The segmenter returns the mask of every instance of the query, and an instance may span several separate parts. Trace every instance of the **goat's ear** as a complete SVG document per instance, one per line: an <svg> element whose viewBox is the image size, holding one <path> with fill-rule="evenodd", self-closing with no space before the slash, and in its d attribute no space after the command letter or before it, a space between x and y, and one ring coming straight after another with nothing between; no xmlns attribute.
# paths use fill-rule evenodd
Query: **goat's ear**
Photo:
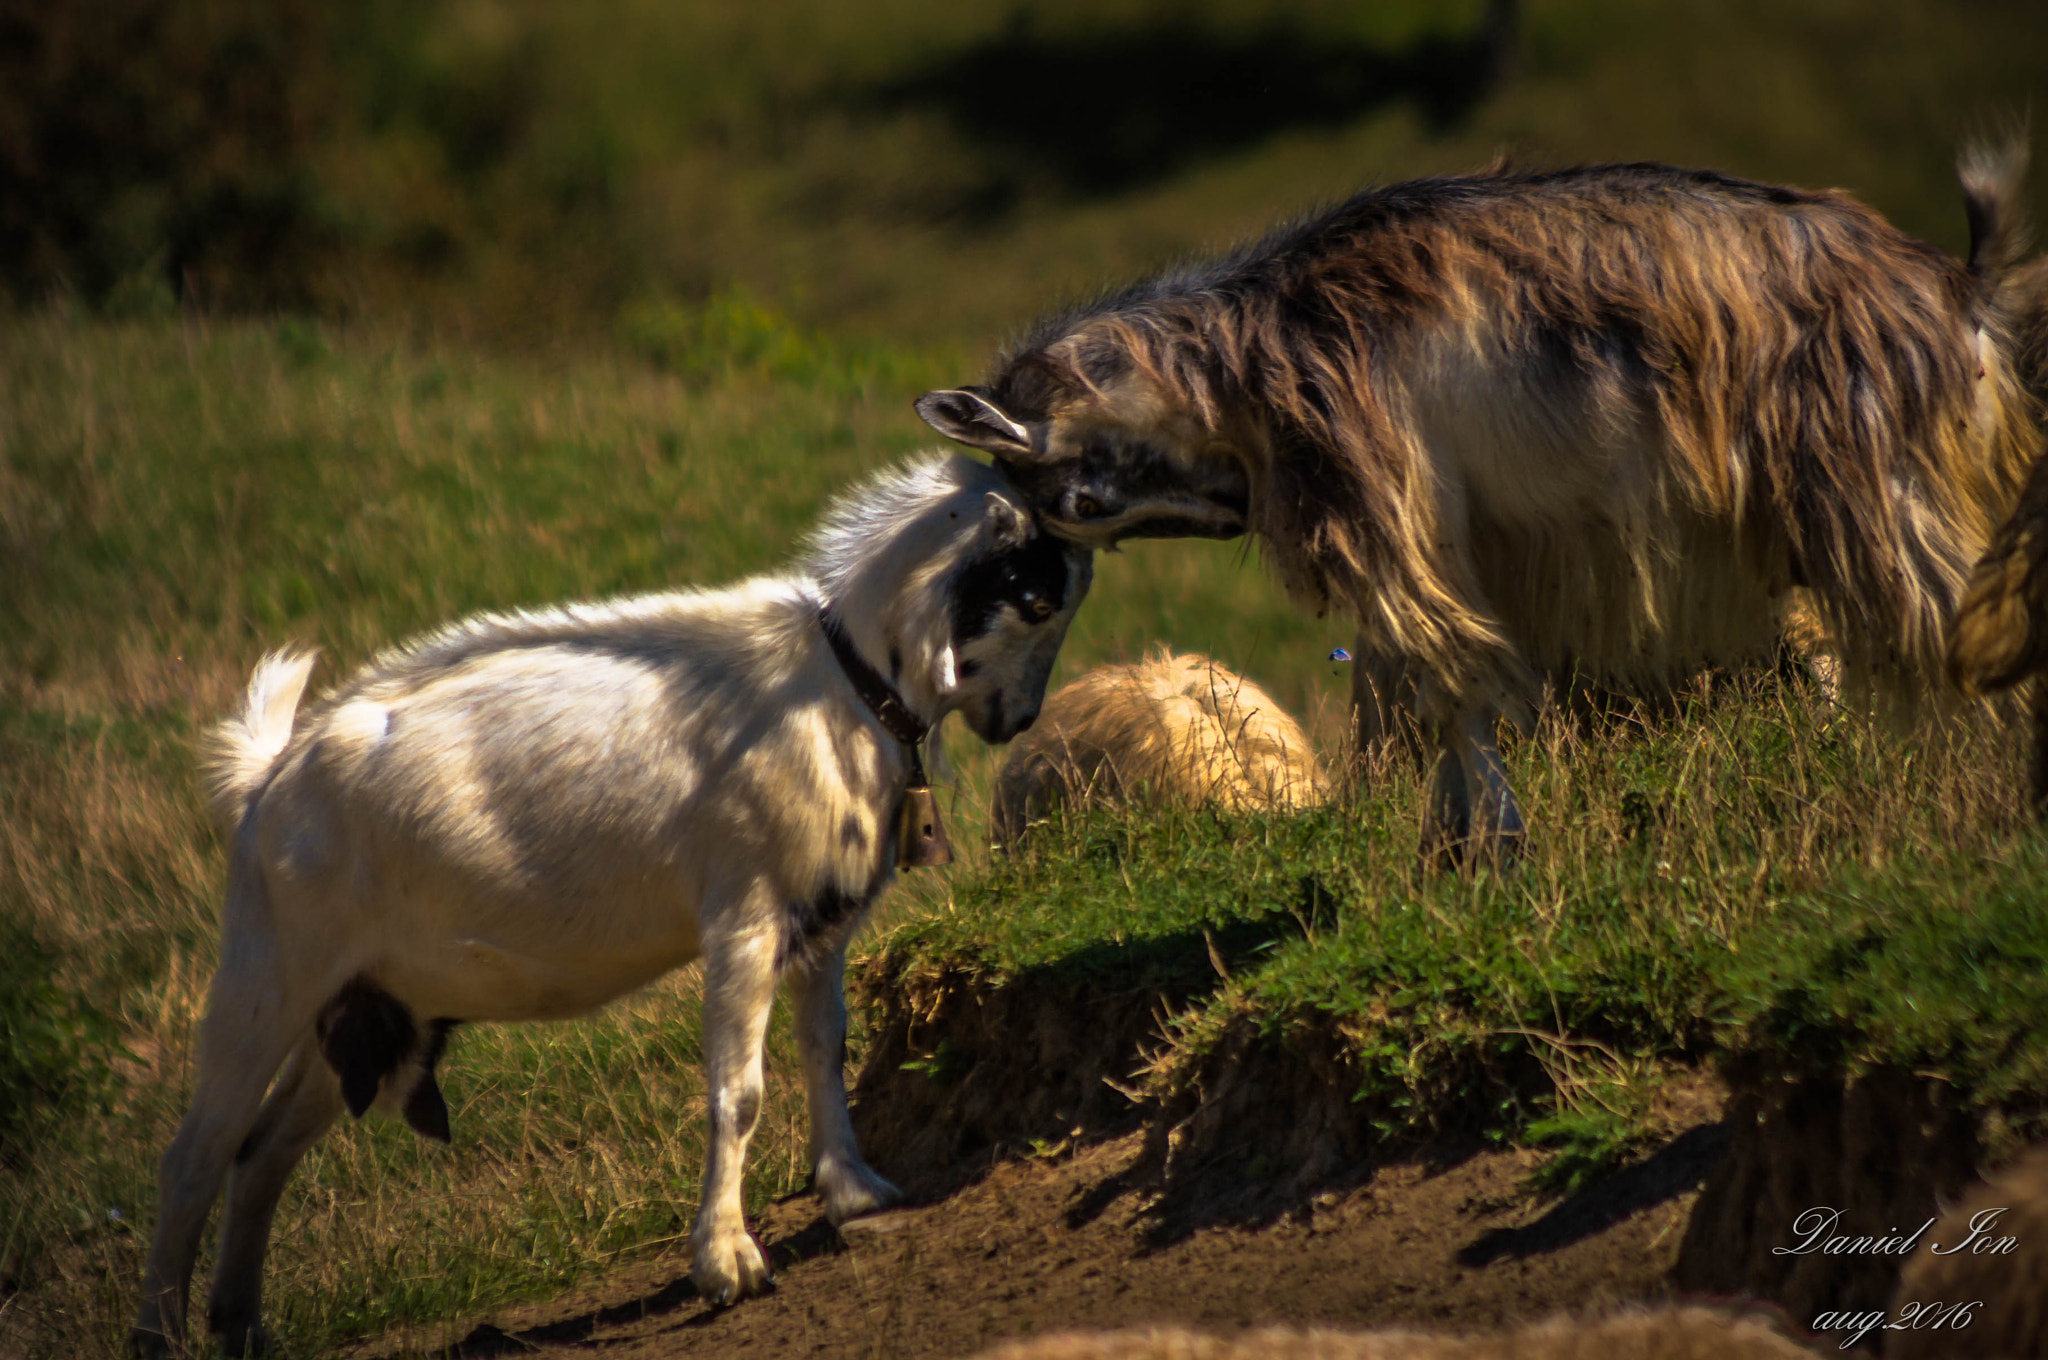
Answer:
<svg viewBox="0 0 2048 1360"><path fill-rule="evenodd" d="M984 388L968 387L928 392L915 402L916 412L938 432L961 443L985 450L1001 458L1019 461L1029 460L1033 454L1031 433L1025 425L1016 420L989 399Z"/></svg>
<svg viewBox="0 0 2048 1360"><path fill-rule="evenodd" d="M1032 526L1024 512L1000 492L990 490L985 497L986 515L985 524L991 546L999 552L1023 547L1031 538Z"/></svg>
<svg viewBox="0 0 2048 1360"><path fill-rule="evenodd" d="M949 696L958 689L958 669L955 649L950 642L942 646L937 657L934 670L935 686L940 697Z"/></svg>

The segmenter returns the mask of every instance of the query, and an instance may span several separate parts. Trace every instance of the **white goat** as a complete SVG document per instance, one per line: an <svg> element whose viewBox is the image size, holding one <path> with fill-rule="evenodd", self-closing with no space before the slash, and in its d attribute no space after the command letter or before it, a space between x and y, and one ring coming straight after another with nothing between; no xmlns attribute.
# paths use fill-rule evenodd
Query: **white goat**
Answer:
<svg viewBox="0 0 2048 1360"><path fill-rule="evenodd" d="M778 977L790 975L819 1191L835 1222L893 1201L898 1193L860 1159L843 1092L843 955L848 939L897 868L895 827L917 757L909 740L956 708L985 741L1005 742L1034 721L1057 650L1093 575L1089 555L1042 534L995 471L966 457L930 458L881 476L833 506L801 570L716 591L680 592L464 621L380 657L293 721L312 658L280 652L257 667L245 709L216 735L217 798L234 821L220 960L199 1034L195 1100L160 1165L160 1207L132 1340L158 1355L183 1342L186 1294L204 1222L233 1160L209 1321L231 1355L261 1344L260 1275L273 1213L290 1170L344 1108L395 1104L421 1132L448 1136L432 1066L451 1022L575 1017L702 955L710 1140L691 1275L704 1298L723 1303L760 1289L771 1272L742 1218L741 1161L761 1104L764 1035Z"/></svg>

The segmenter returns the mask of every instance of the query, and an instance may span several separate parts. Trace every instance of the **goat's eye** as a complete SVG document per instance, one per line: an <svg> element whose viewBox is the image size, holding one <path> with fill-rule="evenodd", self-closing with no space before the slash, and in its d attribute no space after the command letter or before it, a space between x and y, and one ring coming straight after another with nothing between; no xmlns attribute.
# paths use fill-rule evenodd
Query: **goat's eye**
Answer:
<svg viewBox="0 0 2048 1360"><path fill-rule="evenodd" d="M1101 508L1099 502L1093 497L1086 494L1078 494L1073 499L1072 504L1073 512L1077 517L1085 519L1095 517Z"/></svg>
<svg viewBox="0 0 2048 1360"><path fill-rule="evenodd" d="M1034 621L1041 621L1049 617L1054 608L1049 601L1035 592L1027 591L1020 597L1024 613Z"/></svg>

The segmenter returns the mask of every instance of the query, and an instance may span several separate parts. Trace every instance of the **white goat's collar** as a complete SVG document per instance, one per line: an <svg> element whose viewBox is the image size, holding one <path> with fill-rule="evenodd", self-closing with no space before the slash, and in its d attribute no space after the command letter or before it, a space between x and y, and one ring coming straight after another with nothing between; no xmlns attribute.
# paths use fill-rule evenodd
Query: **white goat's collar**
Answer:
<svg viewBox="0 0 2048 1360"><path fill-rule="evenodd" d="M895 688L860 655L829 605L819 607L818 621L836 660L862 701L890 734L906 747L909 763L909 784L895 811L898 866L906 868L943 865L952 862L952 854L922 761L921 746L931 727L909 708Z"/></svg>
<svg viewBox="0 0 2048 1360"><path fill-rule="evenodd" d="M912 785L923 786L927 783L921 759L921 746L931 726L909 708L892 684L861 656L830 606L823 605L818 614L819 624L842 670L863 702L887 731L910 750Z"/></svg>

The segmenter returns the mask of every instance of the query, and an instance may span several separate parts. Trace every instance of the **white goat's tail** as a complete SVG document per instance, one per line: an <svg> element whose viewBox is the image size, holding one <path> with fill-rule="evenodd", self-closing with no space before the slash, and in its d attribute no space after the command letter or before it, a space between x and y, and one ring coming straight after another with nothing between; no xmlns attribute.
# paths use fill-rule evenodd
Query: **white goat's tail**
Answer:
<svg viewBox="0 0 2048 1360"><path fill-rule="evenodd" d="M232 823L290 739L296 711L317 653L286 648L267 655L257 666L250 681L242 711L219 724L210 736L206 760L213 803L221 818Z"/></svg>

